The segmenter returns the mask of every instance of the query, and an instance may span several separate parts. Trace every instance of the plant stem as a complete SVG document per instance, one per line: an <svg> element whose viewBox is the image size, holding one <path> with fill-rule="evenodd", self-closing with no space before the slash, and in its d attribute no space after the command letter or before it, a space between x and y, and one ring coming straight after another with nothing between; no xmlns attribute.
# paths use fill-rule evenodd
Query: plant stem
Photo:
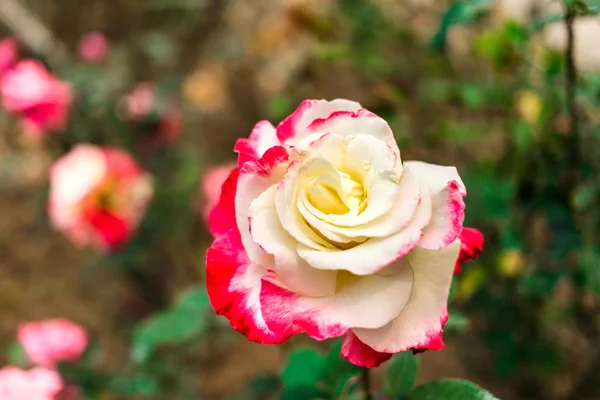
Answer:
<svg viewBox="0 0 600 400"><path fill-rule="evenodd" d="M364 399L367 400L372 400L370 382L370 372L369 368L364 368L363 366L361 373L361 380L364 392Z"/></svg>

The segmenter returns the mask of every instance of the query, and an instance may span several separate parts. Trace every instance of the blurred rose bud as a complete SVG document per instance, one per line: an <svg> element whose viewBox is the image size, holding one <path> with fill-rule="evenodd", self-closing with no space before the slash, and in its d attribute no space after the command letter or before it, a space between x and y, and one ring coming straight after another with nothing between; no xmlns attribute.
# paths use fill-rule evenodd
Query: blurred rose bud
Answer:
<svg viewBox="0 0 600 400"><path fill-rule="evenodd" d="M15 39L11 37L12 38L7 38L0 41L0 73L2 73L9 69L16 61L18 54L17 44Z"/></svg>
<svg viewBox="0 0 600 400"><path fill-rule="evenodd" d="M20 114L26 134L38 136L49 131L55 131L63 129L67 121L72 98L71 88L69 84L50 74L41 63L33 60L25 60L18 63L15 67L8 70L1 76L0 87L3 107L8 111Z"/></svg>
<svg viewBox="0 0 600 400"><path fill-rule="evenodd" d="M151 176L143 170L129 154L117 148L104 148L86 144L77 146L53 165L50 174L50 190L48 208L50 221L54 228L64 233L78 246L91 246L104 251L114 249L125 243L132 235L141 221L153 192Z"/></svg>
<svg viewBox="0 0 600 400"><path fill-rule="evenodd" d="M0 369L0 399L5 400L54 400L63 387L63 383L59 374L55 371L39 367L28 370L22 370L13 366L8 366Z"/></svg>
<svg viewBox="0 0 600 400"><path fill-rule="evenodd" d="M506 249L502 250L497 260L498 269L499 273L503 276L510 277L515 277L519 275L522 271L525 264L523 255L520 249L512 248L514 249Z"/></svg>
<svg viewBox="0 0 600 400"><path fill-rule="evenodd" d="M154 92L155 88L153 84L148 82L142 82L137 84L131 92L123 97L121 101L123 110L127 119L136 120L140 120L145 118L150 114L151 114L154 108L155 98L155 94Z"/></svg>
<svg viewBox="0 0 600 400"><path fill-rule="evenodd" d="M79 42L79 53L81 58L86 62L95 63L102 61L108 53L109 49L109 44L105 35L97 31L93 31L82 36Z"/></svg>
<svg viewBox="0 0 600 400"><path fill-rule="evenodd" d="M42 366L54 368L58 362L65 361L75 361L79 359L87 347L88 341L87 333L83 327L65 319L51 319L39 322L29 322L21 323L18 328L17 337L19 342L23 348L30 361L34 363Z"/></svg>
<svg viewBox="0 0 600 400"><path fill-rule="evenodd" d="M478 258L483 249L483 245L485 240L483 235L478 229L464 227L459 236L461 247L458 259L457 260L455 266L454 275L460 273L462 263L470 260Z"/></svg>
<svg viewBox="0 0 600 400"><path fill-rule="evenodd" d="M205 222L208 222L209 214L218 202L221 194L221 187L236 166L236 162L233 162L210 168L203 174L201 181L201 185L203 201L200 204L199 210Z"/></svg>

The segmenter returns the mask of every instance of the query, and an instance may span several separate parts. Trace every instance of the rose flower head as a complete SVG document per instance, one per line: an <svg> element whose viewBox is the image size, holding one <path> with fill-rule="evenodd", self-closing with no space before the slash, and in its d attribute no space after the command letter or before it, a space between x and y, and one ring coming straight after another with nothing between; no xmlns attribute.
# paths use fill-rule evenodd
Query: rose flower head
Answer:
<svg viewBox="0 0 600 400"><path fill-rule="evenodd" d="M23 60L2 74L0 82L0 90L2 97L2 104L7 111L20 114L25 134L38 137L47 132L60 130L64 128L67 121L72 98L71 86L48 72L41 62L31 60Z"/></svg>
<svg viewBox="0 0 600 400"><path fill-rule="evenodd" d="M132 235L141 221L153 192L151 176L142 169L131 155L121 149L101 147L87 144L82 144L75 147L67 154L54 163L50 173L50 190L48 208L50 220L54 228L66 234L76 245L81 247L90 245L101 250L111 250L124 244Z"/></svg>
<svg viewBox="0 0 600 400"><path fill-rule="evenodd" d="M416 161L403 162L392 132L386 121L352 101L338 99L333 101L307 100L275 128L267 121L258 122L248 139L239 139L234 149L239 153L238 166L223 185L220 201L210 215L210 227L215 239L207 254L207 286L211 302L217 313L226 317L231 326L254 341L262 343L281 343L295 334L305 333L318 340L344 336L342 355L354 364L375 367L395 353L407 350L443 349L443 326L447 320L447 299L455 265L461 246L459 238L464 218L466 189L455 167L435 165Z"/></svg>
<svg viewBox="0 0 600 400"><path fill-rule="evenodd" d="M87 62L94 63L101 62L105 58L109 51L109 41L103 33L96 31L92 31L82 36L79 42L79 54L82 59Z"/></svg>
<svg viewBox="0 0 600 400"><path fill-rule="evenodd" d="M0 399L5 400L54 400L63 388L63 383L59 374L55 371L49 369L38 367L28 370L22 370L13 366L8 366L0 369Z"/></svg>
<svg viewBox="0 0 600 400"><path fill-rule="evenodd" d="M87 332L83 327L65 319L51 319L39 322L27 322L19 324L17 335L18 340L30 361L41 366L51 367L55 367L56 363L62 361L75 361L79 359L87 347L88 341Z"/></svg>

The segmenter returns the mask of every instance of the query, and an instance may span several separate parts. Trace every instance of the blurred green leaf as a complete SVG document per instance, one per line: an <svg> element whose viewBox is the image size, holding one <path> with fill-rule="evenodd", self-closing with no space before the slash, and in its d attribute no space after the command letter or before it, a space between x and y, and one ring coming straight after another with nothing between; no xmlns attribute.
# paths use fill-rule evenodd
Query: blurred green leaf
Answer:
<svg viewBox="0 0 600 400"><path fill-rule="evenodd" d="M449 313L448 321L444 327L444 330L450 332L452 331L463 332L468 328L470 323L468 318L464 315L455 311Z"/></svg>
<svg viewBox="0 0 600 400"><path fill-rule="evenodd" d="M429 382L418 387L408 394L406 400L498 400L492 394L483 389L471 382L457 379L443 379Z"/></svg>
<svg viewBox="0 0 600 400"><path fill-rule="evenodd" d="M350 363L341 356L342 339L337 339L331 347L326 359L325 369L323 375L323 380L331 390L331 393L334 398L339 398L343 393L347 394L352 393L356 386L352 384L351 380L359 374L362 368Z"/></svg>
<svg viewBox="0 0 600 400"><path fill-rule="evenodd" d="M292 102L289 96L283 95L277 95L270 100L268 104L268 109L267 111L270 118L277 120L279 120L288 115L293 111L293 107Z"/></svg>
<svg viewBox="0 0 600 400"><path fill-rule="evenodd" d="M288 362L284 369L281 377L283 382L286 387L296 387L314 385L321 379L322 374L326 361L325 357L315 350L311 349L296 349L290 353Z"/></svg>
<svg viewBox="0 0 600 400"><path fill-rule="evenodd" d="M467 1L456 1L448 8L442 17L440 25L437 32L434 36L431 43L432 47L439 49L443 48L446 44L448 31L451 26L457 24L463 24L471 21L481 12L485 11L493 2L493 0L469 0Z"/></svg>
<svg viewBox="0 0 600 400"><path fill-rule="evenodd" d="M10 364L21 368L26 366L29 362L28 358L22 346L18 342L14 341L8 345L7 350L7 359Z"/></svg>
<svg viewBox="0 0 600 400"><path fill-rule="evenodd" d="M394 399L402 398L405 394L409 392L416 378L418 370L418 363L416 358L411 351L405 351L394 356L394 357L389 365L384 378L383 387L384 393L388 396Z"/></svg>
<svg viewBox="0 0 600 400"><path fill-rule="evenodd" d="M295 387L290 387L283 390L279 397L279 400L305 400L320 399L324 399L328 398L328 394L313 386L293 386Z"/></svg>
<svg viewBox="0 0 600 400"><path fill-rule="evenodd" d="M192 339L201 333L206 328L206 312L209 307L209 301L204 286L186 291L171 309L160 313L141 323L134 332L133 343L131 354L132 359L137 363L144 363L158 346L166 344L177 344Z"/></svg>

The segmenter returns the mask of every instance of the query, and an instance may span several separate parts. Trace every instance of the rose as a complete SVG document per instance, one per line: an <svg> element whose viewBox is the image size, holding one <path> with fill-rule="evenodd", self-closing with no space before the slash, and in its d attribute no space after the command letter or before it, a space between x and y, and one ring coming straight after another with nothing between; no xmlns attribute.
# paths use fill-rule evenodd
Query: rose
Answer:
<svg viewBox="0 0 600 400"><path fill-rule="evenodd" d="M39 322L29 322L21 323L18 328L17 335L18 340L30 360L36 364L48 367L54 367L59 361L75 361L80 358L87 346L88 342L87 334L84 328L65 319L52 319Z"/></svg>
<svg viewBox="0 0 600 400"><path fill-rule="evenodd" d="M22 370L13 366L8 366L0 369L0 399L5 400L52 400L59 394L63 387L63 383L59 374L55 371L39 367L34 368L30 370Z"/></svg>
<svg viewBox="0 0 600 400"><path fill-rule="evenodd" d="M12 67L17 59L18 53L17 43L15 39L11 37L4 39L0 41L0 74L4 73L7 70Z"/></svg>
<svg viewBox="0 0 600 400"><path fill-rule="evenodd" d="M92 63L96 63L102 61L108 53L109 49L109 45L108 40L104 34L97 31L93 31L82 36L79 42L79 56L85 61Z"/></svg>
<svg viewBox="0 0 600 400"><path fill-rule="evenodd" d="M69 84L51 75L40 62L32 60L25 60L18 63L13 67L3 73L0 82L3 106L8 111L21 114L24 131L27 135L37 137L48 131L55 131L63 129L67 121L72 98L71 88Z"/></svg>
<svg viewBox="0 0 600 400"><path fill-rule="evenodd" d="M144 171L129 154L117 148L104 148L82 143L54 163L50 173L50 189L48 207L50 221L54 228L66 234L79 247L90 245L102 250L110 250L121 246L133 235L143 216L152 194L152 177Z"/></svg>
<svg viewBox="0 0 600 400"><path fill-rule="evenodd" d="M235 148L239 155L238 166L224 183L220 200L210 217L210 227L215 239L207 254L207 286L211 302L217 313L229 319L231 326L252 340L262 343L281 343L295 334L304 332L319 340L345 335L341 354L355 364L372 367L403 350L443 349L442 329L447 319L447 299L454 268L460 249L459 235L462 229L466 190L455 168L416 162L402 162L391 129L385 121L353 101L308 100L275 128L267 121L258 122L248 139L240 139Z"/></svg>

